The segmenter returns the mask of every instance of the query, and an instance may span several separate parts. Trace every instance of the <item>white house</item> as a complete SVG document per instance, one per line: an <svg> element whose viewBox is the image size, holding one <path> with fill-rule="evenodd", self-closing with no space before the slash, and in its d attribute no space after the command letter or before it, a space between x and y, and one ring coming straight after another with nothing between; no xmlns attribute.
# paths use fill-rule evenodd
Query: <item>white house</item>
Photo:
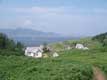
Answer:
<svg viewBox="0 0 107 80"><path fill-rule="evenodd" d="M52 56L54 57L58 57L59 55L59 54L55 52L55 54L54 52Z"/></svg>
<svg viewBox="0 0 107 80"><path fill-rule="evenodd" d="M43 49L40 47L27 47L25 50L25 55L28 56L36 58L41 58L43 54Z"/></svg>
<svg viewBox="0 0 107 80"><path fill-rule="evenodd" d="M84 45L82 44L76 44L76 47L74 48L79 49L83 49L84 47Z"/></svg>
<svg viewBox="0 0 107 80"><path fill-rule="evenodd" d="M89 48L84 46L83 44L76 44L76 47L74 48L79 49L88 50Z"/></svg>

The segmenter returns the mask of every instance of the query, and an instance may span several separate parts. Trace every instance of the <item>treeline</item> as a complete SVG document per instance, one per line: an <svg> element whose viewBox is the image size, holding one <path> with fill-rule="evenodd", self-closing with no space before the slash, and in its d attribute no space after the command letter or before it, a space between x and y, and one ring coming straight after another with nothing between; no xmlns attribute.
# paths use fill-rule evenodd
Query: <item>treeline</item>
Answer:
<svg viewBox="0 0 107 80"><path fill-rule="evenodd" d="M103 33L95 36L91 39L94 40L99 41L102 45L103 47L107 46L107 32L105 33Z"/></svg>
<svg viewBox="0 0 107 80"><path fill-rule="evenodd" d="M22 43L18 42L13 42L15 41L9 38L8 37L8 36L2 33L0 33L0 55L8 56L11 55L23 55L23 49L24 47Z"/></svg>

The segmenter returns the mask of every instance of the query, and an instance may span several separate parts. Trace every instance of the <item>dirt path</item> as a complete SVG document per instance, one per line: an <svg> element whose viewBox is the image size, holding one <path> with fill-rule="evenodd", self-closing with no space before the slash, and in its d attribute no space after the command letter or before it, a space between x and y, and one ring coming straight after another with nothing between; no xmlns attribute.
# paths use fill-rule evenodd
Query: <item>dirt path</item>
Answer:
<svg viewBox="0 0 107 80"><path fill-rule="evenodd" d="M104 73L97 67L95 67L93 68L94 74L94 80L106 80Z"/></svg>

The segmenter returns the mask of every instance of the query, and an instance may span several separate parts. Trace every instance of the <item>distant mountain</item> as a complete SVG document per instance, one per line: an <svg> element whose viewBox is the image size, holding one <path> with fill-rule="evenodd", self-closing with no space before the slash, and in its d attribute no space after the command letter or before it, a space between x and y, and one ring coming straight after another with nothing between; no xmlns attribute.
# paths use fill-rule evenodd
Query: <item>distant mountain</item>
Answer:
<svg viewBox="0 0 107 80"><path fill-rule="evenodd" d="M39 45L45 43L43 42L49 43L62 41L70 39L75 39L70 37L65 37L59 34L50 32L45 32L31 29L17 28L15 29L0 29L0 32L3 33L4 33L8 36L16 41L19 41L23 43L27 46L34 46Z"/></svg>
<svg viewBox="0 0 107 80"><path fill-rule="evenodd" d="M0 29L0 32L4 33L11 37L57 37L62 36L60 34L49 32L45 32L31 29L17 28L15 29Z"/></svg>

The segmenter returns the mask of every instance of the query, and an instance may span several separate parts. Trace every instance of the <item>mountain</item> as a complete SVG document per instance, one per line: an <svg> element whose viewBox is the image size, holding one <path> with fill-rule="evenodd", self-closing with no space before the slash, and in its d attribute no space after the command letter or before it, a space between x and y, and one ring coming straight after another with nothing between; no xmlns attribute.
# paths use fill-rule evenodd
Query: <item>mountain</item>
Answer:
<svg viewBox="0 0 107 80"><path fill-rule="evenodd" d="M17 28L15 29L0 29L0 32L4 33L11 37L19 37L17 36L22 37L32 37L30 36L35 37L56 37L60 34L49 32L45 32L31 29Z"/></svg>
<svg viewBox="0 0 107 80"><path fill-rule="evenodd" d="M46 42L46 43L50 43L62 41L70 39L73 39L70 37L65 37L59 34L50 32L46 32L30 29L21 28L17 28L15 29L0 29L0 32L5 34L16 41L20 41L21 42L27 46L34 46L42 44Z"/></svg>

